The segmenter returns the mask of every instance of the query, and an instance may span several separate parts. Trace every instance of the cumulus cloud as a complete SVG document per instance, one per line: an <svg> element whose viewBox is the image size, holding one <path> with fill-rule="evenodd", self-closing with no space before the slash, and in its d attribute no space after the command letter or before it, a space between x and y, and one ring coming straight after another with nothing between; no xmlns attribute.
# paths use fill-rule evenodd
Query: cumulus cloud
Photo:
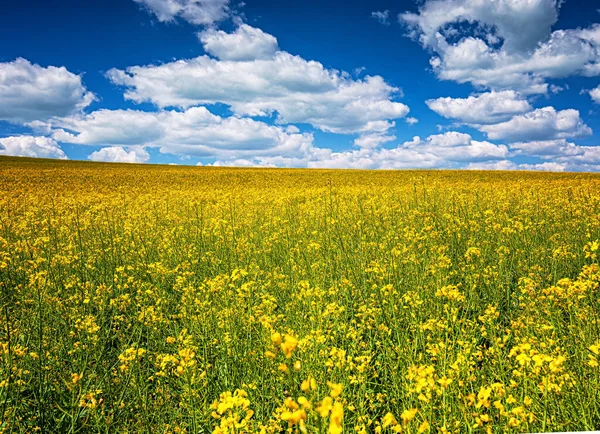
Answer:
<svg viewBox="0 0 600 434"><path fill-rule="evenodd" d="M150 12L155 15L160 22L174 22L178 17L195 25L210 25L228 18L230 11L230 0L133 0L137 3L141 5Z"/></svg>
<svg viewBox="0 0 600 434"><path fill-rule="evenodd" d="M421 141L418 137L414 138L412 142L408 142L403 145L405 148L418 150L421 152L435 155L445 161L454 162L483 161L487 160L502 159L509 156L509 149L504 145L499 145L484 141L477 141L472 139L470 135L464 133L454 132L445 132L447 133L429 136L425 141Z"/></svg>
<svg viewBox="0 0 600 434"><path fill-rule="evenodd" d="M498 161L479 162L469 163L466 168L468 170L519 170L519 165L509 160L502 160Z"/></svg>
<svg viewBox="0 0 600 434"><path fill-rule="evenodd" d="M273 36L264 32L260 29L242 23L233 33L229 33L211 28L200 32L198 36L203 45L206 52L221 60L236 61L245 61L259 59L271 59L279 49L277 39Z"/></svg>
<svg viewBox="0 0 600 434"><path fill-rule="evenodd" d="M565 170L574 171L600 171L600 146L578 146L581 152L576 155L566 156L561 156L555 159L555 162L560 163L565 165Z"/></svg>
<svg viewBox="0 0 600 434"><path fill-rule="evenodd" d="M10 136L12 137L0 138L0 155L13 156L40 158L68 159L66 155L55 140L47 137L21 136Z"/></svg>
<svg viewBox="0 0 600 434"><path fill-rule="evenodd" d="M598 86L598 87L589 91L590 96L591 96L595 103L600 104L600 86Z"/></svg>
<svg viewBox="0 0 600 434"><path fill-rule="evenodd" d="M428 100L426 103L431 110L446 118L453 119L469 124L488 124L501 122L510 120L513 116L531 111L532 107L526 99L518 93L511 90L498 92L494 91L470 96L467 98L452 98L448 97Z"/></svg>
<svg viewBox="0 0 600 434"><path fill-rule="evenodd" d="M396 137L380 132L361 135L354 142L361 149L338 152L315 146L312 134L302 133L296 127L272 125L249 118L228 117L224 118L213 114L203 107L193 107L184 111L166 110L151 112L132 110L102 110L59 119L55 118L37 126L51 134L53 141L92 146L103 146L101 150L93 153L89 158L98 161L145 162L149 159L146 148L158 148L160 152L183 156L192 156L216 160L216 164L227 165L275 166L298 167L397 168L459 167L470 161L487 161L507 158L509 152L506 146L472 139L470 135L457 132L449 132L430 136L423 140L418 137L390 149L380 148L385 143L395 141Z"/></svg>
<svg viewBox="0 0 600 434"><path fill-rule="evenodd" d="M260 167L289 167L357 169L398 169L438 167L445 162L437 156L402 147L390 149L372 149L366 148L355 150L337 152L330 149L314 147L309 149L304 157L286 157L282 156L245 158L224 160L218 160L212 165L219 166Z"/></svg>
<svg viewBox="0 0 600 434"><path fill-rule="evenodd" d="M511 120L495 124L482 126L478 128L487 134L490 139L495 140L502 139L513 142L518 141L552 140L586 136L592 134L592 130L583 121L578 110L570 109L560 111L556 111L553 107L544 107L522 115L514 116Z"/></svg>
<svg viewBox="0 0 600 434"><path fill-rule="evenodd" d="M559 139L557 140L534 141L528 142L519 142L510 144L510 148L515 155L537 156L545 159L554 158L561 156L565 157L581 155L585 152L581 147L569 142L565 139Z"/></svg>
<svg viewBox="0 0 600 434"><path fill-rule="evenodd" d="M545 163L531 164L521 164L519 167L524 170L537 171L559 172L563 172L569 167L568 164L563 163L551 162L543 162Z"/></svg>
<svg viewBox="0 0 600 434"><path fill-rule="evenodd" d="M373 134L367 135L360 136L354 140L354 144L359 147L364 148L376 148L385 143L390 142L396 140L396 137L392 135L378 134Z"/></svg>
<svg viewBox="0 0 600 434"><path fill-rule="evenodd" d="M193 107L183 112L175 111L148 112L133 110L99 110L89 114L51 120L44 125L45 129L50 131L54 139L63 142L84 145L122 147L129 146L155 147L166 153L207 157L256 156L295 155L312 145L313 138L311 134L302 134L293 126L288 127L274 126L247 118L228 117L224 118L213 114L203 107Z"/></svg>
<svg viewBox="0 0 600 434"><path fill-rule="evenodd" d="M99 162L128 163L145 163L149 160L150 156L144 148L138 147L133 147L127 150L122 147L106 147L92 153L88 157L89 160Z"/></svg>
<svg viewBox="0 0 600 434"><path fill-rule="evenodd" d="M579 146L564 139L554 140L523 142L513 143L509 145L511 157L518 156L526 157L530 160L538 160L538 162L518 164L514 161L508 160L480 162L471 163L466 167L470 169L493 170L527 170L560 172L565 171L600 171L600 146Z"/></svg>
<svg viewBox="0 0 600 434"><path fill-rule="evenodd" d="M406 117L410 108L394 99L401 95L400 89L390 86L381 76L367 76L361 79L354 79L347 73L325 68L321 63L307 60L283 51L277 51L272 57L249 60L222 60L205 56L154 66L132 66L125 71L112 68L107 75L113 83L126 87L125 97L135 102L150 102L161 108L170 107L187 108L193 106L220 103L228 105L236 116L275 116L279 124L305 123L324 131L338 133L382 133L395 126L394 119ZM207 50L226 57L245 50L246 39L241 38L242 44L234 49L227 43L216 48L208 43L211 38L205 38ZM250 50L257 45L250 42ZM251 32L249 25L244 32Z"/></svg>
<svg viewBox="0 0 600 434"><path fill-rule="evenodd" d="M57 67L53 66L45 67L30 63L27 59L19 58L12 62L0 63L0 119L16 123L22 123L46 119L53 116L64 116L87 107L95 98L94 94L88 91L83 84L80 76L70 72L64 67Z"/></svg>
<svg viewBox="0 0 600 434"><path fill-rule="evenodd" d="M534 49L538 42L546 38L550 34L551 26L557 21L559 0L497 0L492 2L485 0L427 0L420 8L418 13L406 13L400 14L399 18L410 25L412 29L419 32L419 39L425 46L436 48L441 42L438 35L441 31L450 34L450 24L463 22L480 23L488 27L489 32L504 40L505 49L510 52L520 52Z"/></svg>
<svg viewBox="0 0 600 434"><path fill-rule="evenodd" d="M375 11L371 13L371 17L375 19L384 25L390 25L389 18L389 10L384 10L386 11Z"/></svg>
<svg viewBox="0 0 600 434"><path fill-rule="evenodd" d="M453 132L430 136L423 140L417 136L409 141L390 149L365 146L358 150L342 151L337 152L330 149L311 146L306 149L304 154L294 157L279 156L275 157L241 158L217 161L216 165L255 166L276 166L322 168L386 169L424 168L445 167L461 167L469 161L487 161L507 158L509 154L506 146L472 140L468 134Z"/></svg>
<svg viewBox="0 0 600 434"><path fill-rule="evenodd" d="M416 118L412 117L407 117L404 121L410 125L414 125L418 123L420 121Z"/></svg>
<svg viewBox="0 0 600 434"><path fill-rule="evenodd" d="M538 171L563 172L569 166L565 163L547 162L532 164L518 164L509 160L501 160L503 161L476 163L472 163L467 166L467 169L472 170L519 170Z"/></svg>
<svg viewBox="0 0 600 434"><path fill-rule="evenodd" d="M560 0L499 0L492 2L481 0L427 0L419 9L418 13L404 13L399 15L400 21L406 24L410 30L410 35L418 39L424 47L431 49L437 54L429 62L439 78L494 89L518 89L525 93L545 93L548 89L547 79L578 75L592 76L600 74L600 25L596 24L586 29L572 29L551 31L552 25L557 22Z"/></svg>
<svg viewBox="0 0 600 434"><path fill-rule="evenodd" d="M487 133L489 139L494 140L502 139L511 142L529 142L528 147L537 146L547 146L558 147L563 151L567 151L565 139L586 136L592 134L592 130L581 119L579 111L572 109L558 111L551 107L546 107L534 110L528 101L517 92L510 90L497 92L493 91L463 98L440 98L426 101L428 107L445 118L453 119L478 129L483 132ZM520 152L524 152L528 148L524 147ZM518 143L514 146L524 145Z"/></svg>

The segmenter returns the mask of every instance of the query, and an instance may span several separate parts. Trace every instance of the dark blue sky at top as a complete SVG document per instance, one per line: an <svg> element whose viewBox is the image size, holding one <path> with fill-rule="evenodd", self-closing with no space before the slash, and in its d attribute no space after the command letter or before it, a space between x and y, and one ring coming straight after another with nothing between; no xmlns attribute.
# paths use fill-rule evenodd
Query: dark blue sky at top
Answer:
<svg viewBox="0 0 600 434"><path fill-rule="evenodd" d="M3 0L0 21L0 62L8 62L20 57L43 66L64 66L73 73L82 74L84 85L100 98L85 110L130 108L156 110L151 104L136 104L123 98L123 90L109 82L104 73L112 67L123 69L135 65L157 64L205 54L195 34L201 29L181 20L176 23L161 23L131 0ZM353 73L356 68L365 68L363 74L380 75L389 83L402 89L405 95L399 100L411 107L410 115L419 119L418 125L409 126L400 119L394 132L400 143L417 135L424 137L437 132L436 125L449 125L453 122L443 118L430 110L424 102L428 99L448 96L464 98L476 90L469 84L461 84L437 79L429 67L430 53L405 35L407 30L397 21L397 13L417 10L419 4L412 1L373 1L307 0L298 2L263 0L248 0L241 10L247 23L277 37L281 49L309 60L316 60L328 67ZM551 80L551 84L568 85L569 89L554 95L536 97L532 103L536 108L551 105L557 109L577 108L582 118L594 131L594 136L576 140L580 145L596 145L600 127L599 107L582 90L599 86L598 78L571 77L561 80ZM552 29L585 27L599 20L600 1L567 0L561 9L558 23ZM338 149L350 147L351 137L315 131L315 140L319 145ZM0 122L0 136L29 132L26 128ZM371 11L390 10L390 25L383 25L371 17ZM63 146L71 158L85 158L90 148L82 150L75 146ZM467 127L460 128L475 138L484 139L483 134ZM219 25L224 30L233 29L231 21ZM227 112L225 107L210 108L218 114ZM166 156L163 161L176 161L175 157Z"/></svg>

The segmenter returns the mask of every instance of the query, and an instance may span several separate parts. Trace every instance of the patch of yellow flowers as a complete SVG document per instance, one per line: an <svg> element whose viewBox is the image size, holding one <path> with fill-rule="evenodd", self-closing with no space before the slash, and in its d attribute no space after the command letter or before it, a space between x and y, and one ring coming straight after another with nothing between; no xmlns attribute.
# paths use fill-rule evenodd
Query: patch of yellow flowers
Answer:
<svg viewBox="0 0 600 434"><path fill-rule="evenodd" d="M600 407L600 177L589 174L417 171L386 172L231 169L117 165L0 158L0 432L128 432L241 434L246 433L475 433L598 430Z"/></svg>

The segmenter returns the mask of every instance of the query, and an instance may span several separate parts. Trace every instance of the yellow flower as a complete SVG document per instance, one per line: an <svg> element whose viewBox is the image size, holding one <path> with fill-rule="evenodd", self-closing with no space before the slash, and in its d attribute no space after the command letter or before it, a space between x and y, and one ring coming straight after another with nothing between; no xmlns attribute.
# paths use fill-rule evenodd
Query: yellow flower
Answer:
<svg viewBox="0 0 600 434"><path fill-rule="evenodd" d="M388 426L397 424L397 423L396 419L392 413L389 412L383 417L382 422L382 426L383 428L387 428Z"/></svg>
<svg viewBox="0 0 600 434"><path fill-rule="evenodd" d="M328 434L338 434L342 433L343 427L342 428L343 418L343 407L340 402L336 402L333 406L330 417L330 423L328 431Z"/></svg>
<svg viewBox="0 0 600 434"><path fill-rule="evenodd" d="M413 420L416 415L418 411L416 408L413 408L408 410L404 410L400 416L404 424L406 424Z"/></svg>
<svg viewBox="0 0 600 434"><path fill-rule="evenodd" d="M294 337L290 335L286 334L284 339L282 343L280 345L281 349L284 353L287 358L290 358L293 352L296 348L298 344L298 340Z"/></svg>
<svg viewBox="0 0 600 434"><path fill-rule="evenodd" d="M72 375L71 373L71 378L72 382L74 385L76 384L82 379L83 375L84 374L73 373Z"/></svg>
<svg viewBox="0 0 600 434"><path fill-rule="evenodd" d="M309 376L309 378L301 382L301 390L306 393L307 393L312 390L313 391L317 389L317 384L315 379L311 376Z"/></svg>
<svg viewBox="0 0 600 434"><path fill-rule="evenodd" d="M329 394L332 398L336 398L337 397L342 393L343 389L343 384L334 383L330 382L327 382L327 384L330 388L330 392Z"/></svg>
<svg viewBox="0 0 600 434"><path fill-rule="evenodd" d="M324 418L328 416L330 411L331 411L333 405L333 401L331 397L328 396L323 399L321 403L315 410Z"/></svg>
<svg viewBox="0 0 600 434"><path fill-rule="evenodd" d="M305 411L306 410L300 409L290 412L291 411L286 411L282 412L280 417L282 421L286 421L292 425L298 424L300 421L305 420L307 419L307 415Z"/></svg>
<svg viewBox="0 0 600 434"><path fill-rule="evenodd" d="M301 384L301 390L306 393L308 393L310 390L310 385L308 380L303 380Z"/></svg>
<svg viewBox="0 0 600 434"><path fill-rule="evenodd" d="M451 384L453 380L445 377L444 377L437 380L440 385L442 388L446 388Z"/></svg>
<svg viewBox="0 0 600 434"><path fill-rule="evenodd" d="M311 403L308 400L308 399L302 396L299 396L297 400L298 404L300 404L303 408L307 409L311 409L312 407Z"/></svg>
<svg viewBox="0 0 600 434"><path fill-rule="evenodd" d="M424 421L418 428L418 433L422 433L429 430L430 426L430 425L428 421Z"/></svg>
<svg viewBox="0 0 600 434"><path fill-rule="evenodd" d="M282 342L282 336L280 333L276 332L272 334L271 335L271 339L272 343L276 346L279 346Z"/></svg>

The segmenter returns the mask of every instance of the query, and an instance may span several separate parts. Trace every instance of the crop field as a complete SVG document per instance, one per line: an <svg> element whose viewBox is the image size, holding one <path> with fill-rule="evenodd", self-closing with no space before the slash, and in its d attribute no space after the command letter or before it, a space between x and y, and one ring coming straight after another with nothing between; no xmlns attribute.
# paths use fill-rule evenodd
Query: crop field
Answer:
<svg viewBox="0 0 600 434"><path fill-rule="evenodd" d="M462 433L531 432L600 429L600 245L600 175L516 172L287 170L121 165L0 158L0 432L139 433Z"/></svg>

